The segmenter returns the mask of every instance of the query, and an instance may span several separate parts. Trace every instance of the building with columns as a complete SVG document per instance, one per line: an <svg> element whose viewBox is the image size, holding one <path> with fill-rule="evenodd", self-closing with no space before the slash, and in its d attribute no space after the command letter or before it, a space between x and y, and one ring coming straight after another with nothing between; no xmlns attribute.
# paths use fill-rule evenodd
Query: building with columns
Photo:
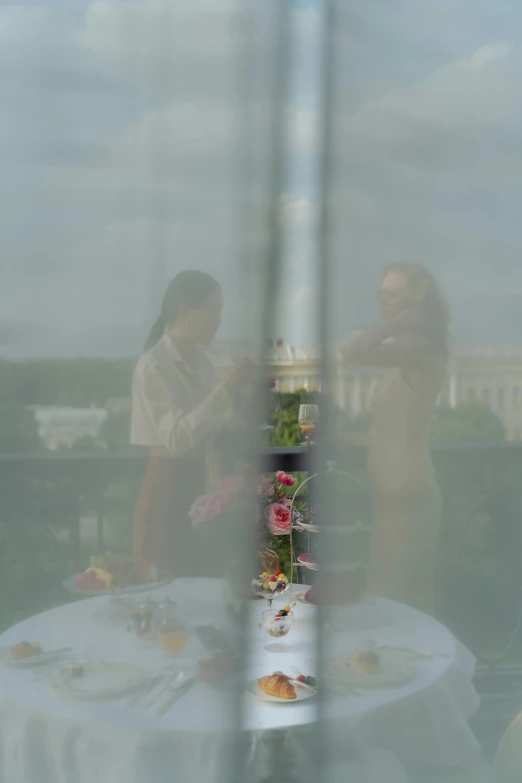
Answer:
<svg viewBox="0 0 522 783"><path fill-rule="evenodd" d="M522 347L494 347L456 348L451 352L447 380L440 396L440 403L454 407L465 402L477 401L486 405L501 418L505 426L507 438L511 440L522 440ZM320 391L320 347L294 348L288 345L282 340L278 340L270 347L267 373L275 377L276 382L275 391L292 392L302 389L309 391ZM368 413L380 373L372 368L360 368L339 363L336 369L334 396L339 407L355 417ZM217 341L210 354L219 372L225 372L240 355L254 355L252 347L240 341Z"/></svg>
<svg viewBox="0 0 522 783"><path fill-rule="evenodd" d="M459 349L453 351L449 361L448 377L440 396L440 403L454 407L465 402L478 401L489 407L503 421L508 440L522 440L522 348L504 348L481 348ZM292 349L279 341L272 353L270 371L276 379L276 391L291 392L301 389L320 391L320 351L318 347L307 349ZM338 364L334 394L340 409L347 411L354 417L368 413L380 373L374 369Z"/></svg>

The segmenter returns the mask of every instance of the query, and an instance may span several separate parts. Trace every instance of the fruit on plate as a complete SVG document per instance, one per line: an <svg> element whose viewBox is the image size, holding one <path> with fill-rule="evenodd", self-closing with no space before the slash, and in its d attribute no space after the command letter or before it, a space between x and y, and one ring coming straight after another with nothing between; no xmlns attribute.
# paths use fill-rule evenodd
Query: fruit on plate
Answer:
<svg viewBox="0 0 522 783"><path fill-rule="evenodd" d="M379 655L376 651L369 649L371 650L365 650L355 654L351 659L351 666L359 672L363 674L370 675L376 674L379 670L381 660Z"/></svg>
<svg viewBox="0 0 522 783"><path fill-rule="evenodd" d="M123 589L134 586L155 582L158 578L157 569L147 561L109 552L103 556L92 556L90 565L83 573L74 575L77 587L86 591L100 592L105 590L109 591L115 588Z"/></svg>
<svg viewBox="0 0 522 783"><path fill-rule="evenodd" d="M268 695L288 700L292 700L296 699L296 694L295 689L287 676L280 674L274 674L274 675L262 677L258 680L258 684L261 690Z"/></svg>
<svg viewBox="0 0 522 783"><path fill-rule="evenodd" d="M315 565L315 561L310 554L306 553L302 554L298 557L299 561L306 564Z"/></svg>
<svg viewBox="0 0 522 783"><path fill-rule="evenodd" d="M11 647L11 654L13 659L18 660L39 655L42 653L42 647L37 643L32 643L24 641Z"/></svg>
<svg viewBox="0 0 522 783"><path fill-rule="evenodd" d="M76 574L75 577L77 587L83 590L96 592L108 589L112 583L112 575L108 574L108 572L102 572L101 569L94 569L90 568L80 574ZM104 575L104 579L100 579L99 573Z"/></svg>
<svg viewBox="0 0 522 783"><path fill-rule="evenodd" d="M311 687L317 687L317 681L315 677L311 676L306 676L302 674L296 678L298 682L308 685Z"/></svg>

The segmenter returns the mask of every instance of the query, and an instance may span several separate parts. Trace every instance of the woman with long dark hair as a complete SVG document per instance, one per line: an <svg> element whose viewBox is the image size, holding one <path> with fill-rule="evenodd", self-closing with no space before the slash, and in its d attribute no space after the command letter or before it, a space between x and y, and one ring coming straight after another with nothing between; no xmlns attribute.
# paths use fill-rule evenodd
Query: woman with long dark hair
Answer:
<svg viewBox="0 0 522 783"><path fill-rule="evenodd" d="M400 262L388 266L384 271L379 292L382 322L361 335L343 350L344 357L356 364L385 368L385 372L374 396L369 441L369 471L372 489L374 527L370 553L369 584L373 592L417 607L434 614L437 553L441 513L441 497L435 478L429 447L430 420L446 375L449 311L436 281L425 267L418 263Z"/></svg>
<svg viewBox="0 0 522 783"><path fill-rule="evenodd" d="M193 573L202 564L189 521L189 510L192 502L205 491L206 452L211 439L232 416L234 395L246 381L249 374L248 361L239 361L219 384L212 364L204 355L199 346L211 344L220 324L222 305L220 284L210 275L197 271L182 271L171 281L164 296L160 316L152 328L134 374L131 444L148 447L148 465L142 490L136 509L134 525L134 554L179 574Z"/></svg>

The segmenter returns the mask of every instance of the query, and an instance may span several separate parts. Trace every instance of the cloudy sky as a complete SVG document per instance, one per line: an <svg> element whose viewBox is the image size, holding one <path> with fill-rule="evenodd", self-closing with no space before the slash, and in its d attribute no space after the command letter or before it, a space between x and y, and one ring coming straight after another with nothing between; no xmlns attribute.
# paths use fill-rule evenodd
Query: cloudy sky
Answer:
<svg viewBox="0 0 522 783"><path fill-rule="evenodd" d="M0 1L0 113L2 280L0 291L0 350L7 356L135 354L139 349L168 278L187 266L213 272L223 283L226 303L221 337L255 336L261 317L267 236L266 208L270 190L270 132L275 60L274 1L250 0L255 24L245 26L244 0L82 0ZM374 291L382 265L402 257L423 261L439 276L454 308L454 338L460 342L522 343L521 185L522 163L522 29L516 0L339 0L332 47L335 63L332 159L329 199L332 217L331 318L339 334L376 318ZM285 112L288 152L281 180L280 212L285 229L284 268L273 299L281 313L274 329L298 346L314 341L317 202L318 106L321 17L317 3L295 0L287 49L289 77Z"/></svg>

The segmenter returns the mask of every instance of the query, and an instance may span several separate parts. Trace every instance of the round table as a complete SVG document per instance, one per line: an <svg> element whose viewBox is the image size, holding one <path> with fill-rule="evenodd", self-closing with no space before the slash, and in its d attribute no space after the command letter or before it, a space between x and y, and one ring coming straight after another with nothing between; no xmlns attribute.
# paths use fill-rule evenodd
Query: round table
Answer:
<svg viewBox="0 0 522 783"><path fill-rule="evenodd" d="M67 700L48 680L34 679L34 670L0 666L0 779L31 783L78 783L114 781L119 774L126 783L164 783L166 771L176 766L176 781L213 781L216 768L228 763L235 737L241 736L242 748L261 777L270 767L269 739L285 734L287 747L293 743L297 753L302 759L319 713L316 699L297 704L269 704L239 690L218 690L199 682L165 716L157 717L152 709L129 708L128 699L94 702ZM479 704L473 685L474 659L440 623L416 610L379 598L373 604L335 608L326 642L328 657L349 653L369 640L439 654L416 662L417 678L405 686L364 691L362 696L329 695L323 714L342 745L348 735L386 747L407 764L422 761L459 763L480 750L466 723ZM26 640L39 642L45 650L69 645L86 658L136 663L153 673L174 660L154 642L136 639L121 622L109 622L106 612L111 599L104 596L70 603L31 618L7 630L0 638L0 647ZM308 660L315 658L315 607L295 606L293 628L285 641L292 649L283 653L268 652L264 646L273 641L259 625L264 602L251 601L248 629L249 651L245 667L248 680L293 666L308 672ZM234 633L225 605L225 585L218 580L184 579L151 595L157 600L167 596L176 602L191 626L208 625ZM212 655L203 648L196 634L191 634L188 644L174 659L182 666L192 666Z"/></svg>

